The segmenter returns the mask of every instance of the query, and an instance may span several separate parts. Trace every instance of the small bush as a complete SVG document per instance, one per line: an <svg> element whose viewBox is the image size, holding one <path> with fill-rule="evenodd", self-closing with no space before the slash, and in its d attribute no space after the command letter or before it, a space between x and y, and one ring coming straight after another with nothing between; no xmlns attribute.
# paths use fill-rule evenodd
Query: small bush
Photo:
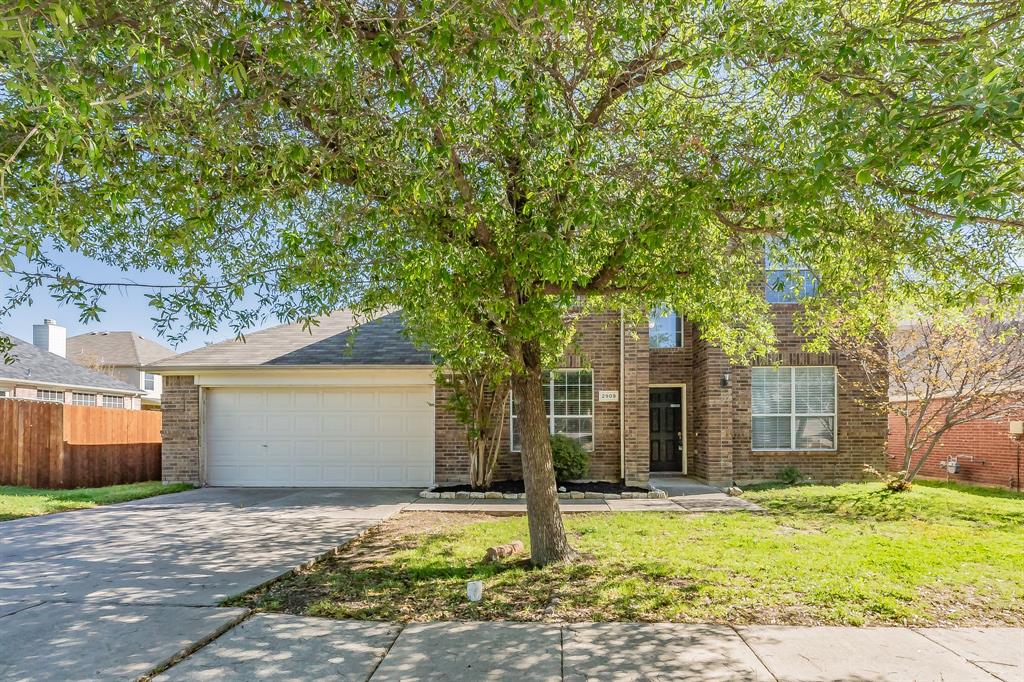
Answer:
<svg viewBox="0 0 1024 682"><path fill-rule="evenodd" d="M585 448L577 441L562 434L556 434L551 437L551 444L556 481L564 481L582 478L587 473L589 455Z"/></svg>
<svg viewBox="0 0 1024 682"><path fill-rule="evenodd" d="M874 477L881 481L886 490L893 492L903 492L909 490L912 484L912 480L909 476L907 471L901 471L893 473L887 472L880 472L868 464L864 464L863 469L865 473Z"/></svg>
<svg viewBox="0 0 1024 682"><path fill-rule="evenodd" d="M779 479L783 482L789 485L795 485L802 482L805 478L798 468L792 466L788 466L780 471L779 475Z"/></svg>

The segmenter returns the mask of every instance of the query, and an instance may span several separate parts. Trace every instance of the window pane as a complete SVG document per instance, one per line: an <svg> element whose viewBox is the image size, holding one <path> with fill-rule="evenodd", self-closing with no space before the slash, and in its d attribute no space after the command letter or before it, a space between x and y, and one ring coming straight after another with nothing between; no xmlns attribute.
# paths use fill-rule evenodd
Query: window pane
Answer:
<svg viewBox="0 0 1024 682"><path fill-rule="evenodd" d="M792 448L791 433L791 417L753 417L752 428L752 449L788 449Z"/></svg>
<svg viewBox="0 0 1024 682"><path fill-rule="evenodd" d="M791 367L774 368L754 367L752 371L752 388L751 405L753 414L771 415L790 414L792 407Z"/></svg>
<svg viewBox="0 0 1024 682"><path fill-rule="evenodd" d="M834 378L834 367L799 367L794 369L795 373L795 414L812 414L835 413Z"/></svg>
<svg viewBox="0 0 1024 682"><path fill-rule="evenodd" d="M832 449L835 445L834 417L796 417L796 449Z"/></svg>
<svg viewBox="0 0 1024 682"><path fill-rule="evenodd" d="M649 348L671 348L680 347L682 342L681 329L681 319L676 312L664 307L659 307L652 311L649 317Z"/></svg>

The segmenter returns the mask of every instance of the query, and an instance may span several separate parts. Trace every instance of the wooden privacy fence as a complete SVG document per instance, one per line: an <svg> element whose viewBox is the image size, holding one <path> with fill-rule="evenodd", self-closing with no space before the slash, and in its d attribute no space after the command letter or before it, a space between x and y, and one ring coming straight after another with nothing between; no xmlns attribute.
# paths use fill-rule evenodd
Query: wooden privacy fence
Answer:
<svg viewBox="0 0 1024 682"><path fill-rule="evenodd" d="M40 488L68 488L100 486L161 479L161 413L157 411L141 411L2 398L0 402L0 484L29 486Z"/></svg>

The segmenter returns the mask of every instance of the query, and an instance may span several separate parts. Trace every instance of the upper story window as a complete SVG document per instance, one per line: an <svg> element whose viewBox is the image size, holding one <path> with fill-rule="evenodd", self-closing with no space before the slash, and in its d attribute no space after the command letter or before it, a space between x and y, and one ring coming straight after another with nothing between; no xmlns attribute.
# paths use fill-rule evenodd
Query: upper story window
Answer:
<svg viewBox="0 0 1024 682"><path fill-rule="evenodd" d="M785 254L785 248L776 242L767 244L765 252L765 270L766 276L765 295L768 303L798 303L801 299L814 296L817 292L818 281L809 268L790 255Z"/></svg>
<svg viewBox="0 0 1024 682"><path fill-rule="evenodd" d="M125 408L124 396L102 395L102 406L110 408Z"/></svg>
<svg viewBox="0 0 1024 682"><path fill-rule="evenodd" d="M669 308L660 305L649 314L649 348L679 348L683 346L683 336L682 317Z"/></svg>
<svg viewBox="0 0 1024 682"><path fill-rule="evenodd" d="M72 395L72 404L79 405L96 406L96 394L75 392Z"/></svg>
<svg viewBox="0 0 1024 682"><path fill-rule="evenodd" d="M143 388L148 391L154 391L156 382L155 375L151 373L144 373L143 384Z"/></svg>
<svg viewBox="0 0 1024 682"><path fill-rule="evenodd" d="M554 434L563 434L576 440L590 450L593 445L593 379L591 370L572 369L570 370L554 370L547 375L543 387L545 408L549 423L549 433ZM510 449L516 452L521 450L518 419L514 398L510 402Z"/></svg>
<svg viewBox="0 0 1024 682"><path fill-rule="evenodd" d="M64 392L59 390L39 389L38 388L36 396L38 400L57 402L64 402Z"/></svg>

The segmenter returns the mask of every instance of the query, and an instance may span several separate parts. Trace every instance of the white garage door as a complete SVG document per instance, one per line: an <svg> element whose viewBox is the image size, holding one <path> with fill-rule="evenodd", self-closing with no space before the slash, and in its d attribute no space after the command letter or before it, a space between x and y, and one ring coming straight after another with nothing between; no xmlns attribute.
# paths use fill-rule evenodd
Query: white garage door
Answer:
<svg viewBox="0 0 1024 682"><path fill-rule="evenodd" d="M433 389L429 386L385 388L321 388L255 389L211 388L206 390L206 472L209 485L248 486L426 486L433 481Z"/></svg>

